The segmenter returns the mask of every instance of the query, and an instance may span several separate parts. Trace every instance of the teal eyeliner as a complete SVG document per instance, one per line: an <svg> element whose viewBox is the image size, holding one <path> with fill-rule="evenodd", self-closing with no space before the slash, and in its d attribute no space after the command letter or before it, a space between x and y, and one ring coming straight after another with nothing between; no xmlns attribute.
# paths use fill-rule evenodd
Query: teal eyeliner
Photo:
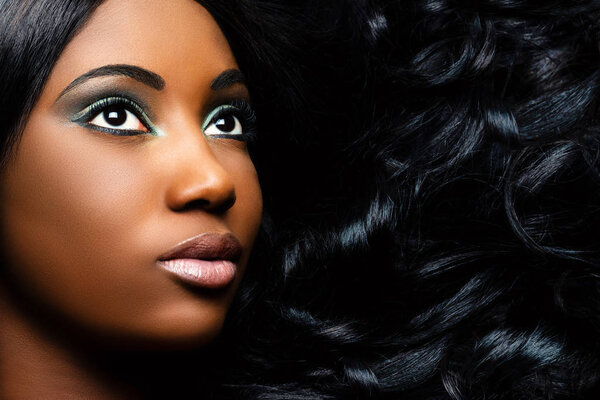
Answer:
<svg viewBox="0 0 600 400"><path fill-rule="evenodd" d="M243 133L241 134L216 134L206 135L215 138L220 138L237 140L242 141L247 141L254 137L256 128L256 116L254 111L247 101L244 99L233 99L233 100L215 107L207 116L202 124L202 128L203 132L206 132L207 127L211 124L226 116L232 115L237 118L241 125Z"/></svg>
<svg viewBox="0 0 600 400"><path fill-rule="evenodd" d="M153 124L151 120L140 106L134 101L121 95L108 96L94 102L72 116L71 121L78 124L83 127L118 136L133 136L143 134L149 134L155 136L162 136L160 130ZM91 120L98 115L105 109L111 106L121 106L126 110L132 112L149 131L131 130L113 129L90 124Z"/></svg>

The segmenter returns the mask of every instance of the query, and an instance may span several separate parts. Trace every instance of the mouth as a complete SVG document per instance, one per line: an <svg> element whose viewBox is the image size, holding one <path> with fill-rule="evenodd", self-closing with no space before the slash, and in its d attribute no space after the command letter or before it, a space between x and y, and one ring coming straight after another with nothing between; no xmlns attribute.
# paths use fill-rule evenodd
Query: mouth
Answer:
<svg viewBox="0 0 600 400"><path fill-rule="evenodd" d="M242 250L242 246L236 237L230 233L204 233L183 241L157 259L157 265L172 276L188 284L198 287L209 289L218 289L226 287L235 279Z"/></svg>

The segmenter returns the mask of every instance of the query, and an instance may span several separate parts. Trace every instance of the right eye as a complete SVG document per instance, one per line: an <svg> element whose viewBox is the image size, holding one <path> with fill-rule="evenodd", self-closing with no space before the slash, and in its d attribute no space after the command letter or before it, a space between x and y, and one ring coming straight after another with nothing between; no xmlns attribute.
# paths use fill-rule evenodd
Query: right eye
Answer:
<svg viewBox="0 0 600 400"><path fill-rule="evenodd" d="M130 136L142 134L157 134L156 130L140 106L135 102L127 98L121 97L108 97L95 102L76 114L72 120L77 123L85 127L107 133L119 136Z"/></svg>
<svg viewBox="0 0 600 400"><path fill-rule="evenodd" d="M122 105L113 105L105 108L95 117L87 123L90 125L110 129L116 129L124 131L127 130L147 133L149 130L140 120L135 114Z"/></svg>

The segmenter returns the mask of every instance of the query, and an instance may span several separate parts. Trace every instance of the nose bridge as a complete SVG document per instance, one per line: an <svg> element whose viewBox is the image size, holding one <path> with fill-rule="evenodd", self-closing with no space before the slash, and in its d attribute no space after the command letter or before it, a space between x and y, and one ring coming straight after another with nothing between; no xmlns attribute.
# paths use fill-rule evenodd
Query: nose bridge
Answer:
<svg viewBox="0 0 600 400"><path fill-rule="evenodd" d="M232 178L227 170L220 162L207 140L204 136L198 121L184 123L181 119L173 131L167 134L167 139L171 142L169 148L172 153L169 158L171 168L166 196L167 207L175 211L182 211L192 209L202 209L213 212L218 211L223 211L231 207L235 201L235 188Z"/></svg>

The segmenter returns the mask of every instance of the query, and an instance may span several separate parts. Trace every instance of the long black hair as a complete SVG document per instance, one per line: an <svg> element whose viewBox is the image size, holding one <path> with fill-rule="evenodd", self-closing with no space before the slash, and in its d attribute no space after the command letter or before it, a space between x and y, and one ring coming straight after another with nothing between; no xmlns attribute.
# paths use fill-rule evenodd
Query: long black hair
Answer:
<svg viewBox="0 0 600 400"><path fill-rule="evenodd" d="M70 1L44 0L30 1L0 0L0 166L4 165L18 141L24 122L34 105L60 53L102 0Z"/></svg>
<svg viewBox="0 0 600 400"><path fill-rule="evenodd" d="M246 34L261 38L267 53L239 58L251 74L261 133L255 150L265 195L265 241L247 275L236 313L230 320L227 339L237 344L227 362L225 396L261 399L552 399L595 398L599 387L600 281L599 244L595 233L600 225L599 146L598 125L600 5L597 1L552 1L504 0L302 1L244 0ZM252 67L258 58L264 65Z"/></svg>

